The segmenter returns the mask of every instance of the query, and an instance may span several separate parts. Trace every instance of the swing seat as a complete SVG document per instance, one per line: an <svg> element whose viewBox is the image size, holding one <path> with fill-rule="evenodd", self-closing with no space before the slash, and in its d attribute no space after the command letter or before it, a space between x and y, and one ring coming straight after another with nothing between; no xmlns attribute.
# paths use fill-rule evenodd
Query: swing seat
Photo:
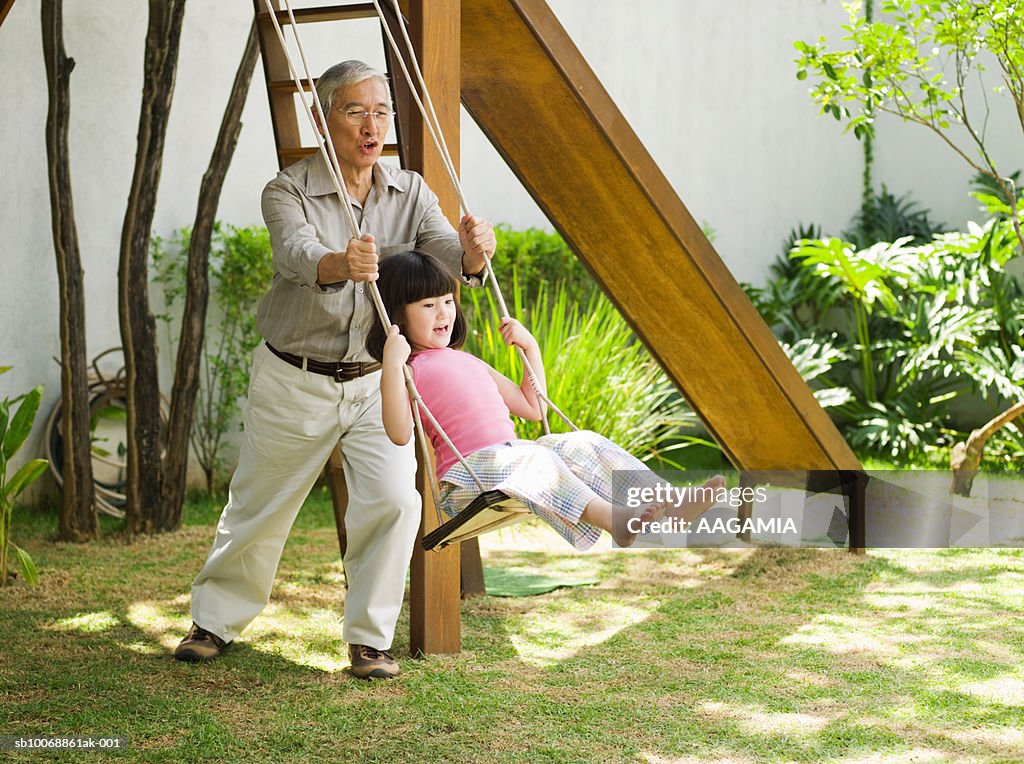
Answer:
<svg viewBox="0 0 1024 764"><path fill-rule="evenodd" d="M468 540L485 533L517 523L528 518L531 514L529 510L521 501L511 498L497 489L481 493L467 507L452 518L421 539L421 546L427 551L443 548L451 544Z"/></svg>

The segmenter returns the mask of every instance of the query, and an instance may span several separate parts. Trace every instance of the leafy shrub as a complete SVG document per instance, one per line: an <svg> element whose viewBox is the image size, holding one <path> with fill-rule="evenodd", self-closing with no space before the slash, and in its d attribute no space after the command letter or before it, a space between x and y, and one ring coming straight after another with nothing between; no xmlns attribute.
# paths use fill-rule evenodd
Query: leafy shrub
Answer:
<svg viewBox="0 0 1024 764"><path fill-rule="evenodd" d="M987 197L997 201L998 205L1009 208L1010 200L1003 187L991 178L981 173L976 173L972 179L972 195L984 201ZM1024 188L1021 184L1021 170L1017 170L1004 179L1012 182L1012 187L1016 189L1017 201L1019 205L1024 198ZM998 215L1003 218L1007 213L1003 212Z"/></svg>
<svg viewBox="0 0 1024 764"><path fill-rule="evenodd" d="M223 437L229 430L239 411L239 401L246 391L249 375L250 353L260 339L255 324L256 308L261 297L269 288L273 275L271 248L267 228L260 226L243 228L217 223L214 228L210 257L210 293L212 301L207 317L200 381L190 439L206 478L207 488L212 495L216 488L217 475L223 464ZM168 243L156 236L151 243L151 255L154 266L153 282L162 288L167 308L171 310L184 295L191 230L187 227L177 231ZM171 325L175 319L169 312L159 317ZM173 355L173 338L169 344Z"/></svg>
<svg viewBox="0 0 1024 764"><path fill-rule="evenodd" d="M817 375L818 384L835 389L833 412L855 449L892 458L918 458L958 437L947 402L971 390L986 397L995 413L1008 401L1024 400L1024 288L1005 268L1020 253L1011 221L996 216L982 226L969 224L967 231L936 235L929 243L913 245L909 237L862 248L835 238L804 241L792 254L802 282L819 280L829 285L825 290L804 289L801 295L821 324L788 324L791 335L804 331L814 344L831 347L838 352L827 359L828 368ZM753 294L761 310L769 317L793 308L781 301L790 298L783 288L772 283ZM1002 438L993 458L1005 461L1021 447L1017 436L1012 433ZM838 299L833 288L837 284L842 292Z"/></svg>
<svg viewBox="0 0 1024 764"><path fill-rule="evenodd" d="M909 199L909 193L897 198L883 185L881 191L869 195L847 230L842 233L842 238L858 248L866 248L878 242L891 242L909 236L912 244L924 244L930 241L934 235L947 229L946 225L930 220L928 210L920 208L917 203Z"/></svg>
<svg viewBox="0 0 1024 764"><path fill-rule="evenodd" d="M11 528L15 502L22 492L47 469L46 459L33 459L24 464L8 480L7 471L10 460L18 453L31 431L42 396L43 388L39 386L31 391L12 400L5 396L0 402L0 586L5 586L9 579L8 553L13 550L27 583L34 585L38 580L38 573L35 565L28 553L11 541ZM10 409L13 403L19 404L12 417ZM0 374L7 372L11 367L0 367Z"/></svg>
<svg viewBox="0 0 1024 764"><path fill-rule="evenodd" d="M564 284L568 303L585 303L600 290L597 283L583 264L558 233L551 233L535 228L516 230L505 224L497 224L495 228L498 255L495 259L495 274L501 284L511 283L514 273L523 288L526 302L534 302L544 284L553 285Z"/></svg>

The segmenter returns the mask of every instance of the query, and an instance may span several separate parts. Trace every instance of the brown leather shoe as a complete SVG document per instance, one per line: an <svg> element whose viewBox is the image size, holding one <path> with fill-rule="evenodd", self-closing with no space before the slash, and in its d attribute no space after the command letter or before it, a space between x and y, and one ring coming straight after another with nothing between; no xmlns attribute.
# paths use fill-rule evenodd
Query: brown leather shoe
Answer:
<svg viewBox="0 0 1024 764"><path fill-rule="evenodd" d="M389 679L400 675L400 667L387 650L379 650L363 645L350 644L348 649L351 665L351 671L354 676L363 679L380 678Z"/></svg>
<svg viewBox="0 0 1024 764"><path fill-rule="evenodd" d="M190 662L203 662L211 660L217 657L230 646L231 642L226 642L216 635L200 627L193 622L192 626L186 636L175 649L174 656L175 660Z"/></svg>

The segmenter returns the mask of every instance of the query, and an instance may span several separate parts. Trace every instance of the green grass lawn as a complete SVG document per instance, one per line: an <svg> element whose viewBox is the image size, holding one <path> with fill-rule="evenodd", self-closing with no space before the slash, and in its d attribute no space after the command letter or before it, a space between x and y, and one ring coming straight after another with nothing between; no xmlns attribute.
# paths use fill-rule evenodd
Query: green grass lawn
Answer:
<svg viewBox="0 0 1024 764"><path fill-rule="evenodd" d="M38 562L43 580L34 590L20 583L0 592L0 734L125 736L128 751L88 756L144 762L525 762L967 761L1020 761L1024 746L1024 553L998 550L885 551L858 558L839 551L732 550L576 553L542 527L522 526L486 538L484 565L595 578L601 583L518 600L486 596L463 603L463 653L417 660L408 657L408 618L403 614L395 647L405 673L397 681L365 683L348 676L341 628L345 590L328 496L320 491L305 506L286 548L271 604L221 661L203 667L176 663L169 655L189 624L189 586L210 545L219 503L193 502L180 533L128 543L113 538L82 546L52 543L55 517L18 513L13 536ZM82 754L8 754L12 760L79 759Z"/></svg>

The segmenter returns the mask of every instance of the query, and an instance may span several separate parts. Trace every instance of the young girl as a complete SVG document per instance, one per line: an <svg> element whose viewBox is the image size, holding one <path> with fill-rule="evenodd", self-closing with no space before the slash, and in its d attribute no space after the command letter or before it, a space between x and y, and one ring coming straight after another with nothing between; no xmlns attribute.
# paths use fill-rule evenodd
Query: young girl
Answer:
<svg viewBox="0 0 1024 764"><path fill-rule="evenodd" d="M632 545L636 534L627 532L625 511L619 507L613 529L612 474L614 470L632 470L634 480L657 479L641 462L604 437L587 430L547 435L535 441L517 439L510 413L530 421L542 418L541 404L524 369L523 382L518 385L476 357L459 349L466 339L466 322L455 296L457 281L434 257L417 251L390 255L380 262L378 286L392 325L388 333L376 322L368 337L368 352L382 362L381 392L383 425L391 441L404 446L413 436L413 420L403 372L406 361L411 365L414 382L425 404L488 490L498 490L523 502L579 550L589 548L600 537L600 529L611 533L618 546ZM443 510L453 517L482 492L480 488L425 416L423 422L434 448ZM543 364L537 341L517 320L504 318L501 329L505 343L523 348L542 392L546 395ZM710 502L696 502L668 510L668 514L691 521L710 506ZM642 521L653 521L666 513L667 506L652 503L635 510ZM717 476L704 485L724 486L724 478Z"/></svg>

